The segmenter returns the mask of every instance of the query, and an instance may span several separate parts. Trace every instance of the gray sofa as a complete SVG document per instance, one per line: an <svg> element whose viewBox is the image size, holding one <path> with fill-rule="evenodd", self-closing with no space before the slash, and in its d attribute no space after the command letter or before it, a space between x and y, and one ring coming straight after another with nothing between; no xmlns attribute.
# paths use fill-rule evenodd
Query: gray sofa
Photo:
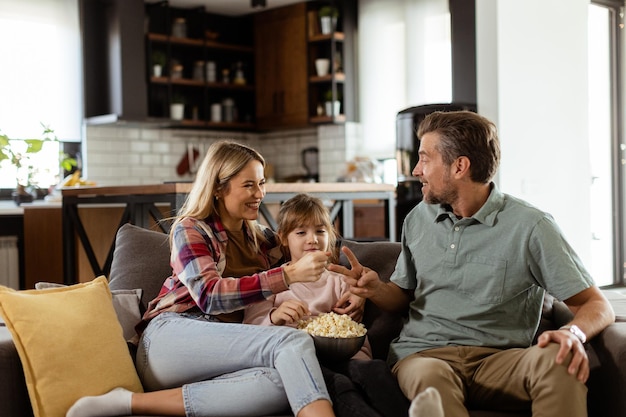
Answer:
<svg viewBox="0 0 626 417"><path fill-rule="evenodd" d="M111 290L144 289L139 308L143 311L148 301L156 296L164 280L171 272L169 265L169 251L166 235L127 224L118 231L109 283ZM612 325L587 345L592 369L588 385L589 416L594 417L626 417L626 360L626 323L619 322ZM7 328L0 322L0 417L27 417L32 415L20 360ZM385 358L390 342L402 327L402 318L382 311L367 301L364 321L367 326L374 356L378 358ZM351 248L363 264L378 271L382 279L388 279L393 270L400 248L399 243L381 242L357 242L344 240L343 244ZM541 329L558 327L569 320L570 314L564 304L546 296ZM471 410L471 416L479 417L530 416L530 412L521 414L514 414L481 410ZM342 258L341 263L346 264L346 260Z"/></svg>

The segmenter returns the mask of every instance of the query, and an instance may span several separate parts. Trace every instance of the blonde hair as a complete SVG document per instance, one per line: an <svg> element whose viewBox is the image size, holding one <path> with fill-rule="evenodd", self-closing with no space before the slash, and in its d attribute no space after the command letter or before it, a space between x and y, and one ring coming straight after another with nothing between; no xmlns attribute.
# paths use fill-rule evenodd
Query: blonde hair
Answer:
<svg viewBox="0 0 626 417"><path fill-rule="evenodd" d="M176 216L172 228L184 218L189 217L199 220L203 220L214 214L217 214L216 197L218 193L227 192L230 186L230 180L235 176L251 161L259 161L265 168L265 160L257 151L247 146L227 140L222 140L211 144L197 172L196 178L184 203ZM253 233L255 249L259 248L259 240L265 241L266 239L258 227L255 220L246 220L249 228Z"/></svg>
<svg viewBox="0 0 626 417"><path fill-rule="evenodd" d="M304 193L300 193L286 201L281 205L277 216L277 227L282 251L286 258L290 259L287 237L292 231L299 227L313 225L313 226L322 225L327 229L328 237L328 247L326 250L331 252L333 262L338 259L336 247L338 236L330 218L330 214L328 209L319 198L313 197Z"/></svg>

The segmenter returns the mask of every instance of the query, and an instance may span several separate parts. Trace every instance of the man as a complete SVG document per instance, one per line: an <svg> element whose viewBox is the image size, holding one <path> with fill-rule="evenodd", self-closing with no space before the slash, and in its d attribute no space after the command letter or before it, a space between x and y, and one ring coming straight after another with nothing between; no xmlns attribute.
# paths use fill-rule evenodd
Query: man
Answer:
<svg viewBox="0 0 626 417"><path fill-rule="evenodd" d="M457 417L469 416L467 408L522 410L532 405L533 416L586 416L586 381L589 375L589 363L583 344L615 320L612 308L563 236L551 216L518 199L500 192L492 181L500 160L500 147L495 125L477 113L463 112L438 112L428 115L419 127L419 161L412 173L422 181L424 201L408 214L403 225L402 250L390 283L383 283L375 272L361 266L351 253L347 253L352 263L352 271L333 266L333 270L344 273L353 293L370 299L383 309L409 313L408 320L390 349L390 363L406 396L414 401L413 415ZM530 346L539 323L545 291L565 302L575 315L567 326L541 334L536 345Z"/></svg>

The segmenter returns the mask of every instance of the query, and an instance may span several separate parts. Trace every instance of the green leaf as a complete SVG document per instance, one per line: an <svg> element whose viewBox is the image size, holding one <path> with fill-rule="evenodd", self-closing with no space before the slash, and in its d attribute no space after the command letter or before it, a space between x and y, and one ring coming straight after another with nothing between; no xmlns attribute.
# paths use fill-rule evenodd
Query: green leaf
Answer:
<svg viewBox="0 0 626 417"><path fill-rule="evenodd" d="M9 140L8 136L1 134L0 135L0 148L3 148L9 145Z"/></svg>
<svg viewBox="0 0 626 417"><path fill-rule="evenodd" d="M66 171L70 171L73 167L77 166L77 161L76 159L67 157L62 160L61 163L62 168Z"/></svg>
<svg viewBox="0 0 626 417"><path fill-rule="evenodd" d="M40 151L42 149L44 140L39 139L25 139L24 141L27 145L26 153L36 153Z"/></svg>

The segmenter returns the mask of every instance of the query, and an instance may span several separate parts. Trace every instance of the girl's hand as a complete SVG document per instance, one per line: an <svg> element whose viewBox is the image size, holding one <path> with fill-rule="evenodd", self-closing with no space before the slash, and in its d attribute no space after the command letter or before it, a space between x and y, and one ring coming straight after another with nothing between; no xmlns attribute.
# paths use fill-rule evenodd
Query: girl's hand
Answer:
<svg viewBox="0 0 626 417"><path fill-rule="evenodd" d="M303 317L311 314L307 304L299 300L288 300L284 302L274 310L270 312L270 321L275 325L282 325L295 323Z"/></svg>
<svg viewBox="0 0 626 417"><path fill-rule="evenodd" d="M307 253L296 262L295 262L283 267L283 272L288 285L295 282L311 282L316 281L319 279L326 268L331 252L316 251Z"/></svg>
<svg viewBox="0 0 626 417"><path fill-rule="evenodd" d="M365 299L349 292L345 292L342 296L337 302L333 308L333 311L338 314L346 314L350 316L354 321L359 322L362 320L365 306Z"/></svg>

